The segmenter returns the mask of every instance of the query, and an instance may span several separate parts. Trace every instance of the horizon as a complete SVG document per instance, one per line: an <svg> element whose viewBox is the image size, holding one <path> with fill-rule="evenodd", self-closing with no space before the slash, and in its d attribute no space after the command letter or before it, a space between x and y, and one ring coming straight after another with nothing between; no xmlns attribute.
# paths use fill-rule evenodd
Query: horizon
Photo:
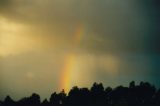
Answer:
<svg viewBox="0 0 160 106"><path fill-rule="evenodd" d="M76 86L71 87L71 89L69 89L69 92L67 92L63 89L60 91L59 92L55 91L51 92L51 94L47 97L43 98L42 96L35 92L30 93L32 94L27 95L24 97L23 97L16 99L12 98L12 96L10 95L6 95L6 97L2 99L0 99L0 102L5 101L6 98L9 97L14 101L17 102L25 98L31 97L33 94L39 95L40 96L40 100L41 104L44 100L50 101L49 100L52 94L57 93L55 94L59 94L63 92L65 94L67 95L65 96L69 96L69 94L71 91L72 90L75 88L78 88L79 90L84 89L88 89L90 92L91 90L94 85L94 84L98 85L102 84L102 86L104 89L103 88L104 91L109 88L110 90L110 88L114 91L119 87L127 88L125 87L130 88L131 87L131 83L134 83L135 88L136 87L141 86L141 83L145 84L147 84L145 83L150 84L150 86L155 88L156 91L154 92L157 93L160 89L160 87L158 88L154 85L148 82L144 82L142 81L138 83L137 83L134 81L130 81L130 83L128 83L128 86L118 85L114 87L106 86L103 85L103 83L99 83L95 82L91 85L93 86L87 87L81 87L74 85Z"/></svg>

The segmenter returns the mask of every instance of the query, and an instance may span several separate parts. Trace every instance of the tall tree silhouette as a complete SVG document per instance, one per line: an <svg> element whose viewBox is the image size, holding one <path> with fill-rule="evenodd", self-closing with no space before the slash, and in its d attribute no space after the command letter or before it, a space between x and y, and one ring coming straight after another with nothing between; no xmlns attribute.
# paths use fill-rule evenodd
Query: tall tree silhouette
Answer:
<svg viewBox="0 0 160 106"><path fill-rule="evenodd" d="M50 106L50 104L48 100L46 98L41 104L41 106Z"/></svg>
<svg viewBox="0 0 160 106"><path fill-rule="evenodd" d="M90 89L86 88L79 88L76 86L71 89L67 96L63 89L60 93L58 93L54 92L51 96L49 100L49 102L46 98L41 104L40 100L40 96L39 95L34 93L29 97L25 97L19 100L20 101L15 101L9 96L6 97L4 101L0 101L0 106L160 106L160 89L158 90L156 90L156 88L154 86L147 82L140 82L140 84L139 85L135 85L135 83L133 80L129 85L129 87L119 86L115 88L111 88L111 87L104 88L102 83L94 83L92 87Z"/></svg>
<svg viewBox="0 0 160 106"><path fill-rule="evenodd" d="M40 96L37 94L33 93L32 96L31 96L27 98L26 97L21 99L22 100L18 101L18 105L21 106L40 106Z"/></svg>
<svg viewBox="0 0 160 106"><path fill-rule="evenodd" d="M10 96L7 96L2 104L4 106L15 106L15 102L12 100Z"/></svg>
<svg viewBox="0 0 160 106"><path fill-rule="evenodd" d="M92 87L91 88L91 100L93 101L92 104L94 106L94 105L97 106L105 104L106 100L105 99L105 93L104 88L102 83L97 84L99 83L94 83Z"/></svg>

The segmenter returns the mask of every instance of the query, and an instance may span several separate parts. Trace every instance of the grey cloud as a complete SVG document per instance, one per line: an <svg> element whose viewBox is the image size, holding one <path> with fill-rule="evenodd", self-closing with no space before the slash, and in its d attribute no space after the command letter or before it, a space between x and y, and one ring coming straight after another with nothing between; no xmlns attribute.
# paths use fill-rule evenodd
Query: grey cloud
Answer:
<svg viewBox="0 0 160 106"><path fill-rule="evenodd" d="M44 30L44 37L49 36L47 37L54 36L56 39L56 36L61 36L60 39L65 39L65 41L61 41L67 43L71 42L73 35L74 31L73 31L77 23L84 23L88 27L87 32L83 39L82 44L79 48L86 51L96 52L100 52L104 53L108 51L115 52L123 51L121 52L138 52L159 53L159 39L158 35L159 31L159 22L158 20L160 16L158 12L159 8L158 6L160 3L156 0L152 0L132 1L124 0L120 1L114 0L86 0L88 1L80 0L67 0L69 1L55 0L56 1L48 0L44 1L40 0L31 1L31 0L26 1L24 0L1 0L1 4L4 11L1 15L17 21L23 22L31 25L37 27L37 31L35 30L36 33L39 30ZM103 39L101 40L95 40L97 39ZM96 49L99 48L99 50Z"/></svg>

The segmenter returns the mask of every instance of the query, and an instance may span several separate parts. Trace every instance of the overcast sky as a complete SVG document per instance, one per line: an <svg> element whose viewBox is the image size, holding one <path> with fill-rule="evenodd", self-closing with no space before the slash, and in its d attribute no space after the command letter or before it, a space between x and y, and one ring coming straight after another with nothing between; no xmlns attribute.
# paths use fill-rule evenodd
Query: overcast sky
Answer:
<svg viewBox="0 0 160 106"><path fill-rule="evenodd" d="M148 81L160 88L160 85L160 26L160 0L0 0L0 95L0 99L4 99L7 94L11 95L14 99L18 99L24 96L28 96L34 92L39 93L43 98L48 97L54 91L61 91L61 89L68 89L75 85L82 87L90 87L95 82L102 82L106 86L114 87L121 84L127 86L130 81L134 80L138 83L141 81Z"/></svg>

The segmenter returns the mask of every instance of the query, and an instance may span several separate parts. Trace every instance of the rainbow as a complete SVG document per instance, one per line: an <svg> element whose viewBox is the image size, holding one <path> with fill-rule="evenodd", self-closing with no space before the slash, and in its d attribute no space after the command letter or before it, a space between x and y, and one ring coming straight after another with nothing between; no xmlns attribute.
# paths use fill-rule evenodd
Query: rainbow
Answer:
<svg viewBox="0 0 160 106"><path fill-rule="evenodd" d="M76 54L71 51L72 52L70 52L65 56L64 60L64 64L63 68L61 72L62 72L60 78L61 76L60 81L61 79L60 84L60 89L64 89L67 93L71 87L72 77L72 76L74 69L76 58ZM75 29L75 31L73 35L74 35L72 44L71 45L73 49L77 47L80 43L83 38L85 32L85 28L83 24L78 24Z"/></svg>

